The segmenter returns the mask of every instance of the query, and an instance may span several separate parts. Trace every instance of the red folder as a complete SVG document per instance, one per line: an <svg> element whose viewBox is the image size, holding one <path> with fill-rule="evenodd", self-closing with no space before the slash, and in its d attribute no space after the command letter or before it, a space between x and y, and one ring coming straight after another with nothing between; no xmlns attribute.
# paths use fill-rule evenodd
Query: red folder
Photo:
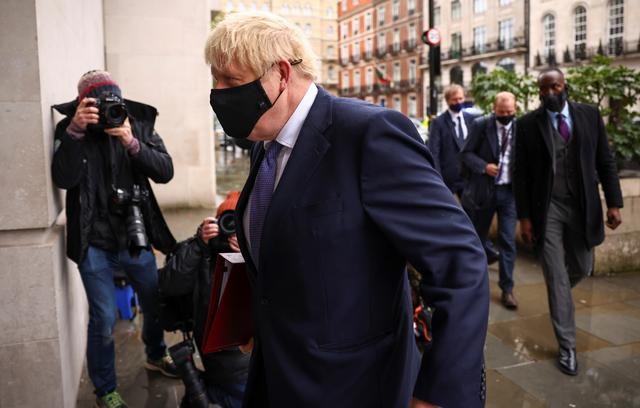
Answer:
<svg viewBox="0 0 640 408"><path fill-rule="evenodd" d="M248 343L253 335L253 321L251 288L245 270L244 259L240 253L223 253L218 255L213 270L210 301L203 339L203 345L202 350L203 354L211 353L232 347Z"/></svg>

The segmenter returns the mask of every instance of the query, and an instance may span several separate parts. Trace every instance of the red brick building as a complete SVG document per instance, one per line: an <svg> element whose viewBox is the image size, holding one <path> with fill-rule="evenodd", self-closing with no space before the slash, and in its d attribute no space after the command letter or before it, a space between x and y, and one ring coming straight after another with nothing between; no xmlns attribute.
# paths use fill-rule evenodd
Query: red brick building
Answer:
<svg viewBox="0 0 640 408"><path fill-rule="evenodd" d="M422 73L419 68L423 45L419 40L423 25L422 20L422 0L340 0L338 5L339 50L340 54L339 95L349 97L355 97L398 110L411 117L420 118L424 116L422 89Z"/></svg>

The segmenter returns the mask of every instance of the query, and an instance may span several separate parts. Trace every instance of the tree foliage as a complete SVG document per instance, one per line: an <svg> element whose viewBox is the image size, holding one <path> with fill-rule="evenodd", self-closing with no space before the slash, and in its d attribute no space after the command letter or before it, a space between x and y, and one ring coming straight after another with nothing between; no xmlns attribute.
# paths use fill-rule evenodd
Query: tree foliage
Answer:
<svg viewBox="0 0 640 408"><path fill-rule="evenodd" d="M611 59L603 56L597 55L587 64L569 69L565 80L570 86L570 100L597 105L605 121L608 135L617 159L622 160L640 162L640 125L634 121L640 119L640 114L633 110L640 95L640 72L634 70L624 66L614 66Z"/></svg>
<svg viewBox="0 0 640 408"><path fill-rule="evenodd" d="M471 85L471 93L477 106L485 112L491 112L496 94L503 91L507 91L514 94L519 104L518 108L526 111L531 98L538 93L536 82L534 78L528 75L522 75L498 67L487 73L477 74L474 78Z"/></svg>

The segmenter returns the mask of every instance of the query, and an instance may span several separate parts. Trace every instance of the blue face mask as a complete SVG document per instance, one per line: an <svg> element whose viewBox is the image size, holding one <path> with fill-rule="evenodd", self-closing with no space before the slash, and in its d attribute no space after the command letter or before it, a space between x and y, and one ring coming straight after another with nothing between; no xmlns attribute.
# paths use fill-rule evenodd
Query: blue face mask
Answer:
<svg viewBox="0 0 640 408"><path fill-rule="evenodd" d="M457 113L461 111L463 107L463 104L461 103L457 103L455 104L449 105L449 109L452 111Z"/></svg>

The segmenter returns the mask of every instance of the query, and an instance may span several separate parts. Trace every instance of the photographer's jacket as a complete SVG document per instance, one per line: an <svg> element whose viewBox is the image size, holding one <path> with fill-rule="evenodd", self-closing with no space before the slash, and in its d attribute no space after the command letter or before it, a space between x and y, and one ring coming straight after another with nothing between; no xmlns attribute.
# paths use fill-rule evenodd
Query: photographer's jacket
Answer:
<svg viewBox="0 0 640 408"><path fill-rule="evenodd" d="M138 139L140 150L136 155L129 155L119 141L99 131L88 131L82 139L76 139L66 132L78 104L76 100L52 107L66 116L56 127L52 173L53 181L59 188L66 189L67 239L67 256L78 264L84 259L89 243L111 250L113 246L121 246L121 225L113 226L113 216L107 208L112 184L128 190L134 182L148 192L148 197L140 204L144 217L147 236L154 247L165 253L173 248L175 241L166 224L153 193L148 178L157 183L166 183L173 178L173 164L160 136L153 130L157 111L154 107L125 99L134 138Z"/></svg>

